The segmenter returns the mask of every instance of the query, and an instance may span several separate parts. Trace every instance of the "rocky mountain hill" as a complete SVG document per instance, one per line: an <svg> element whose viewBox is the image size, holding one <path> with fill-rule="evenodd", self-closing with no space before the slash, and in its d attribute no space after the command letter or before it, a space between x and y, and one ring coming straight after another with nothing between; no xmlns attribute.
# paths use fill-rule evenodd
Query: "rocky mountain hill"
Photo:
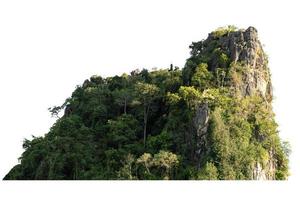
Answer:
<svg viewBox="0 0 300 200"><path fill-rule="evenodd" d="M34 137L30 140L25 139L23 146L25 151L19 159L20 163L12 168L4 178L6 180L28 180L101 179L108 180L115 179L138 180L142 179L209 180L282 180L288 178L288 150L286 144L280 140L272 108L272 86L267 57L258 38L257 30L253 26L244 30L229 26L212 31L205 40L195 42L190 46L191 55L182 69L172 65L167 69L151 71L145 70L135 70L128 74L105 78L93 76L75 89L71 97L67 98L64 104L49 109L53 116L57 116L60 111L64 111L63 116L59 118L44 137Z"/></svg>

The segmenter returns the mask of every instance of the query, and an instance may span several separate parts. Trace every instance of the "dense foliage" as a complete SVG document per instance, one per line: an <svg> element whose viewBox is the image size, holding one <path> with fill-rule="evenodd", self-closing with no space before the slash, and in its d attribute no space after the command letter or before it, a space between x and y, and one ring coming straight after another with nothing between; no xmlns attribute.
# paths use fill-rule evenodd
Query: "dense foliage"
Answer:
<svg viewBox="0 0 300 200"><path fill-rule="evenodd" d="M253 179L253 170L259 162L264 170L272 161L276 167L275 172L275 179L286 179L288 175L288 164L286 144L283 146L278 136L277 126L272 111L271 104L259 95L241 97L238 90L234 90L233 86L240 83L237 77L243 72L236 70L239 63L233 63L229 58L227 52L223 52L218 46L218 38L236 29L229 27L229 29L219 29L213 33L216 39L203 47L203 41L191 44L191 55L182 71L178 67L153 71L143 70L137 70L118 76L103 78L99 76L93 76L75 89L71 97L61 106L56 106L50 109L53 116L57 115L60 111L64 111L64 115L59 118L47 134L43 137L34 137L30 140L25 140L23 146L25 151L20 158L20 164L16 165L7 175L5 179L146 179L207 179L211 180L224 179ZM196 146L195 131L192 123L197 109L206 103L209 108L209 118L203 153L200 159L196 158Z"/></svg>

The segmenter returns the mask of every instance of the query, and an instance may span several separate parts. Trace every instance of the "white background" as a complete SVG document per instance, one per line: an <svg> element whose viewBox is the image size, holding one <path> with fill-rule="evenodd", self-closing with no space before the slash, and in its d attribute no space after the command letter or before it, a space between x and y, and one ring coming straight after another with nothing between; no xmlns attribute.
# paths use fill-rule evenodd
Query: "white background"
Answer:
<svg viewBox="0 0 300 200"><path fill-rule="evenodd" d="M208 33L221 26L234 25L244 29L251 25L258 29L259 36L269 57L275 99L273 105L280 131L280 136L291 143L293 152L290 158L291 175L289 181L282 182L150 182L46 182L0 182L0 195L7 197L2 199L12 199L16 197L52 199L58 197L81 199L93 195L99 198L106 197L124 197L125 192L128 198L150 199L156 197L169 199L170 195L179 198L204 197L222 197L225 193L231 198L258 198L283 197L296 198L295 187L300 177L299 120L300 52L299 47L299 7L297 1L256 0L198 1L185 0L181 1L167 1L115 0L103 1L53 0L49 1L37 0L0 0L0 153L0 179L18 162L17 158L22 154L22 139L43 135L49 130L55 119L50 118L47 108L54 105L61 105L77 86L92 75L109 76L131 71L136 68L168 68L170 63L182 67L189 55L188 47L192 41L198 41L206 38Z"/></svg>

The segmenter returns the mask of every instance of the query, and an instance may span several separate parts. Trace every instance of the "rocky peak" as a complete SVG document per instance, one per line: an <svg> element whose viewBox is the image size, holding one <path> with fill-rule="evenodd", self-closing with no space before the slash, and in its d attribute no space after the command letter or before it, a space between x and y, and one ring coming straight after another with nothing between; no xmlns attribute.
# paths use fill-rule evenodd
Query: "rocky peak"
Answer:
<svg viewBox="0 0 300 200"><path fill-rule="evenodd" d="M254 27L250 27L245 30L243 29L237 29L232 26L229 26L225 28L220 28L210 33L207 39L193 44L190 46L192 55L190 60L196 61L196 65L204 62L208 64L208 68L211 72L215 72L218 68L227 71L227 80L233 80L232 74L228 73L234 71L239 73L237 77L240 79L234 82L228 83L228 85L238 90L241 94L243 96L258 94L264 97L268 101L272 101L272 89L269 70L267 66L268 60L266 55L258 38L258 32Z"/></svg>
<svg viewBox="0 0 300 200"><path fill-rule="evenodd" d="M265 60L264 56L262 55L258 56L257 52L262 51L261 45L258 39L258 35L256 29L252 27L250 27L244 31L242 30L237 31L232 33L227 36L229 37L225 37L221 40L222 46L223 48L227 49L228 54L229 54L232 61L235 62L245 62L245 64L255 67L256 67L256 63L263 64Z"/></svg>
<svg viewBox="0 0 300 200"><path fill-rule="evenodd" d="M187 62L185 68L190 67L192 72L200 63L206 63L208 67L208 71L213 75L214 79L219 79L218 74L220 70L226 74L227 83L220 86L223 87L228 87L234 90L242 98L247 96L258 95L264 98L269 103L272 99L272 88L267 57L258 38L258 32L254 27L250 27L245 30L242 29L238 30L232 27L225 28L220 28L210 33L206 39L191 45L191 57ZM201 168L201 161L209 151L207 135L209 125L210 113L210 108L205 104L201 104L196 108L193 120L193 126L195 129L195 139L196 143L195 154L195 160L198 168ZM252 179L257 180L271 180L275 179L276 164L273 153L269 152L269 159L268 163L255 162L252 167ZM220 87L217 83L214 87Z"/></svg>
<svg viewBox="0 0 300 200"><path fill-rule="evenodd" d="M257 92L268 100L271 100L272 96L272 90L270 77L269 70L267 66L268 61L267 57L262 48L262 46L258 38L257 29L250 27L244 31L242 30L237 31L230 34L228 36L222 43L223 48L227 49L228 55L230 55L231 61L236 65L241 65L244 67L245 71L242 75L243 84L240 85L239 88L243 95L243 96L256 94Z"/></svg>

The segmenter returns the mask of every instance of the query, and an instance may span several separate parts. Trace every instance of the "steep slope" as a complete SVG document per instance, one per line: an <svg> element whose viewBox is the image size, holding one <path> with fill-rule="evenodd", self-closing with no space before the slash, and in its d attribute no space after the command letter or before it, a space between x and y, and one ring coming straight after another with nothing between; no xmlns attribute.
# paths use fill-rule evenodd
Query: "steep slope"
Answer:
<svg viewBox="0 0 300 200"><path fill-rule="evenodd" d="M94 76L76 88L72 95L63 105L51 108L50 112L55 116L63 109L64 113L45 136L24 141L23 146L25 150L20 159L20 164L16 165L3 179L129 179L210 179L230 180L241 179L268 180L288 178L288 161L286 149L279 137L272 107L272 87L267 58L258 39L257 29L250 27L243 31L230 26L212 31L207 39L191 44L191 56L182 70L171 65L169 69L153 71L144 70L134 70L129 74L105 78Z"/></svg>
<svg viewBox="0 0 300 200"><path fill-rule="evenodd" d="M208 63L208 70L214 73L218 87L226 87L234 93L233 97L241 101L248 101L245 110L248 114L243 116L244 123L248 123L252 111L257 115L264 113L265 116L260 116L256 123L258 116L251 116L256 121L247 125L252 126L250 139L258 142L257 147L263 146L264 152L260 155L262 160L249 163L251 167L251 172L248 178L255 179L275 179L276 175L276 161L274 147L268 146L264 143L269 143L274 141L265 141L272 138L276 131L276 123L274 122L271 104L272 98L272 89L269 69L267 68L268 61L261 44L258 39L257 30L251 26L246 30L242 30L236 31L232 26L227 29L220 29L211 33L205 41L201 41L192 45L192 55L189 59L184 70L193 75L187 75L187 82L193 84L193 79L198 65L202 63ZM207 137L207 131L209 119L209 108L206 103L198 107L196 111L194 126L197 127L198 153L199 160L204 157L203 150L210 148L202 145L206 143ZM262 107L253 109L251 104ZM228 127L230 134L232 134L232 127ZM263 120L266 120L264 125L261 124ZM238 142L237 146L241 145Z"/></svg>

